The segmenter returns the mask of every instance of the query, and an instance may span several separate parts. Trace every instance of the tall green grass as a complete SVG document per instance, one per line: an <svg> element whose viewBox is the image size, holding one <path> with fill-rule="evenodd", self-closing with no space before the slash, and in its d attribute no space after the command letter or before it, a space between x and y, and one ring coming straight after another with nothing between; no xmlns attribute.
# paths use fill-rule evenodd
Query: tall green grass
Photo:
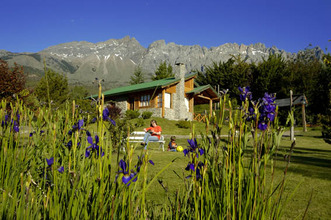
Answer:
<svg viewBox="0 0 331 220"><path fill-rule="evenodd" d="M138 152L139 158L135 158L136 147L124 142L126 152L120 152L121 142L113 145L111 123L102 120L103 101L101 93L97 108L98 118L95 126L89 126L90 118L82 118L75 108L75 104L67 104L64 110L53 110L47 107L32 111L25 107L20 101L10 104L1 102L0 120L4 122L0 129L1 138L0 161L0 218L5 219L91 219L206 219L281 219L286 200L283 195L286 182L286 168L283 177L278 183L274 179L274 155L277 151L283 131L276 121L265 131L254 130L243 118L244 110L233 110L225 95L222 100L219 115L210 115L206 123L206 131L201 133L199 140L193 126L190 133L191 137L190 142L195 148L187 154L189 165L183 178L184 186L176 189L176 195L168 198L169 202L161 207L147 201L148 192L158 181L162 174L175 160L171 161L153 177L148 174L153 167L149 151ZM99 146L98 150L91 151L90 157L85 157L86 151L91 144L87 141L90 132L93 143ZM229 118L225 121L225 105L230 105ZM247 150L247 143L252 140L253 152ZM121 181L130 175L134 177L127 183ZM127 167L124 171L119 164L125 162ZM14 128L14 120L19 126L18 133ZM54 159L52 165L47 164L50 158ZM78 126L80 120L84 120L83 126ZM222 129L225 124L231 129ZM292 149L296 143L292 142Z"/></svg>

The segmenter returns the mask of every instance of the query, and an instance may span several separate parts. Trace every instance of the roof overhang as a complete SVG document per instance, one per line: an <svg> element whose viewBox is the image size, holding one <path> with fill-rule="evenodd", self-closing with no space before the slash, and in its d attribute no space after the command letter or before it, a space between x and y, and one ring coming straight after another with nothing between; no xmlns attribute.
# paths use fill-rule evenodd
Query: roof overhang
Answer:
<svg viewBox="0 0 331 220"><path fill-rule="evenodd" d="M188 95L194 96L194 103L197 104L205 104L211 102L209 101L213 101L218 102L221 97L210 85L203 85L205 86L201 86L197 87L190 91L185 93Z"/></svg>

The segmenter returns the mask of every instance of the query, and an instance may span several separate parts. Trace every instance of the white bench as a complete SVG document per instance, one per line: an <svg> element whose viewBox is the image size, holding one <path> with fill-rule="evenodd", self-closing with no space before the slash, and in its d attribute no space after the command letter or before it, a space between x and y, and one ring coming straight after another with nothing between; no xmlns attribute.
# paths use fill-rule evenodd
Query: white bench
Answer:
<svg viewBox="0 0 331 220"><path fill-rule="evenodd" d="M144 138L145 132L141 131L134 131L136 132L132 132L128 138L128 141L132 143L136 143L139 142L139 143L143 142ZM159 143L159 149L161 149L161 147L164 152L164 146L165 140L164 142L164 138L161 134L160 140L156 141L148 141L151 142L155 142Z"/></svg>

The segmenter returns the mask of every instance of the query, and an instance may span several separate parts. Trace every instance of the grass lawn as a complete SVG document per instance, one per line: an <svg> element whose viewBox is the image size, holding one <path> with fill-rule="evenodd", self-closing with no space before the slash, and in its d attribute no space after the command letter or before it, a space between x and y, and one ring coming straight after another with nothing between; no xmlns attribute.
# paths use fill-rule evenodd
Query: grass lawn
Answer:
<svg viewBox="0 0 331 220"><path fill-rule="evenodd" d="M286 179L287 181L285 192L286 198L296 187L297 190L288 202L284 212L284 219L302 219L312 194L312 199L305 217L305 219L330 219L331 213L331 146L323 141L320 128L309 128L307 132L302 132L302 128L296 128L295 134L296 140L296 145L293 152ZM188 158L184 157L182 152L163 152L158 149L158 143L150 143L148 152L156 165L148 171L151 178L155 175L165 166L173 160L176 159L174 163L163 173L158 178L166 189L166 191L156 180L148 194L149 201L161 205L168 202L168 196L172 198L175 191L179 188L184 189L183 176L188 175L188 172L184 170L188 162ZM184 147L188 146L187 141L188 136L191 131L190 129L181 129L176 126L177 122L156 118L157 122L162 128L164 137L169 137L176 134L178 144ZM276 184L278 179L280 180L284 172L286 165L285 158L289 151L291 144L289 137L285 136L282 139L281 146L277 154L276 163ZM205 132L205 125L202 123L194 122L196 135L201 132ZM149 126L149 120L145 120L145 125L135 130L141 130L145 127ZM139 154L142 147L139 146L136 153ZM166 138L166 144L170 141Z"/></svg>

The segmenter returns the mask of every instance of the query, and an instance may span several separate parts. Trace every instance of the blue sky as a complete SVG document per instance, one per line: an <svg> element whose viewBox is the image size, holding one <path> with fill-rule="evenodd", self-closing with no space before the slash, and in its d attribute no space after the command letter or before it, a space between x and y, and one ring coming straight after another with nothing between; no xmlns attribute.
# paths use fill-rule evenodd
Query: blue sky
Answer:
<svg viewBox="0 0 331 220"><path fill-rule="evenodd" d="M37 52L51 46L72 41L86 41L94 43L105 41L111 39L119 39L128 36L136 38L139 43L146 48L154 41L163 39L167 43L172 42L182 45L200 45L208 48L228 43L233 43L249 45L260 42L269 47L275 46L289 52L297 52L306 48L310 44L314 46L320 46L324 51L327 47L329 52L331 48L331 18L331 0L190 0L115 0L28 0L2 0L0 6L0 48L13 52Z"/></svg>

